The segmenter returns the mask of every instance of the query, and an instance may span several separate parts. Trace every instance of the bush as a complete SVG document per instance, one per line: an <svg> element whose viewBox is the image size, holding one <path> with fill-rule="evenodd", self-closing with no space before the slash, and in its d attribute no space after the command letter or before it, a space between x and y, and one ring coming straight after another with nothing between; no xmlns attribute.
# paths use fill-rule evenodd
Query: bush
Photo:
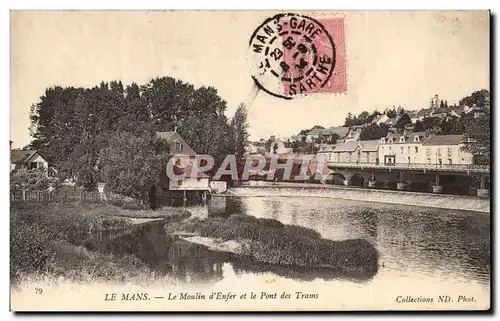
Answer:
<svg viewBox="0 0 500 321"><path fill-rule="evenodd" d="M276 220L251 217L250 215L231 215L228 219L210 218L203 221L195 220L180 224L184 232L198 233L202 236L226 240L235 240L247 245L243 247L243 254L251 256L258 261L274 264L289 265L308 267L329 267L347 270L354 270L363 269L372 270L377 268L379 255L375 247L365 240L358 240L336 241L323 239L319 233L311 229L299 226L285 225Z"/></svg>

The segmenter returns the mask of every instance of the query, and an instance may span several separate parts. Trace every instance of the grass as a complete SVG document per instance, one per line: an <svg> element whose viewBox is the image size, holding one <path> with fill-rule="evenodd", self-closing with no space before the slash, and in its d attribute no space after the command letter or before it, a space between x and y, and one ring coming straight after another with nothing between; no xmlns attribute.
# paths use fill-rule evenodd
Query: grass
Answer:
<svg viewBox="0 0 500 321"><path fill-rule="evenodd" d="M285 225L278 221L272 219L256 218L252 216L237 214L226 219L216 218L211 218L204 220L194 220L170 225L169 229L191 233L196 233L202 236L226 240L236 240L244 244L243 253L252 257L258 261L272 264L289 265L304 267L326 267L343 270L378 269L379 252L368 241L360 239L337 241L323 239L320 234L313 230L299 226Z"/></svg>
<svg viewBox="0 0 500 321"><path fill-rule="evenodd" d="M109 231L123 229L131 224L131 217L163 217L176 220L189 214L170 211L160 211L156 214L149 211L131 211L110 205L78 203L44 204L11 204L11 232L10 245L11 279L14 283L22 282L26 278L50 276L69 280L73 282L134 280L139 279L144 280L151 279L155 274L146 264L133 254L118 255L89 250L90 245L100 243L101 231Z"/></svg>

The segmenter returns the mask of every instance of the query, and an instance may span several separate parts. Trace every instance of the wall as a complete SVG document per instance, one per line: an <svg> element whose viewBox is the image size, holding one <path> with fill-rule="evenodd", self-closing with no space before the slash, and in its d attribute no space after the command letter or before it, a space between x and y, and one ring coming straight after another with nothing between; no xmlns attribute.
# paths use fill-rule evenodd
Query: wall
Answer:
<svg viewBox="0 0 500 321"><path fill-rule="evenodd" d="M169 181L169 189L172 190L208 190L209 188L209 179L207 178L185 178L181 180L173 180L173 179Z"/></svg>

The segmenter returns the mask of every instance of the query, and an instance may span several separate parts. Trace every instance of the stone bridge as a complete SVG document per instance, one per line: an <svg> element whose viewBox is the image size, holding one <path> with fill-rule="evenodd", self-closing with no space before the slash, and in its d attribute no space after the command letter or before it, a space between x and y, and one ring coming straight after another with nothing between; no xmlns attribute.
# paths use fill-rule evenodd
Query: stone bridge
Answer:
<svg viewBox="0 0 500 321"><path fill-rule="evenodd" d="M375 187L382 183L394 182L399 190L409 190L411 184L432 185L433 192L438 193L443 193L443 184L453 184L467 187L471 185L473 180L479 180L479 185L477 191L478 196L489 196L489 192L487 187L490 174L490 169L488 165L481 165L415 164L395 164L349 163L327 162L328 168L333 171L332 178L336 183L342 183L348 185Z"/></svg>

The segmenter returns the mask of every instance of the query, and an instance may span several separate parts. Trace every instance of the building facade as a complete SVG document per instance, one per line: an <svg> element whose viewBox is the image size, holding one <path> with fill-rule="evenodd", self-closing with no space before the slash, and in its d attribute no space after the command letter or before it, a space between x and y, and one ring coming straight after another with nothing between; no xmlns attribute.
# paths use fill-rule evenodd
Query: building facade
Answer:
<svg viewBox="0 0 500 321"><path fill-rule="evenodd" d="M419 162L423 164L452 165L458 164L459 165L469 165L473 164L473 154L463 151L462 152L463 142L463 135L431 135L422 145L423 153L421 153Z"/></svg>
<svg viewBox="0 0 500 321"><path fill-rule="evenodd" d="M406 133L406 132L402 134L392 133L380 139L380 143L378 151L380 163L385 165L398 164L416 164L421 162L422 149L422 145L426 138L426 134L424 132Z"/></svg>
<svg viewBox="0 0 500 321"><path fill-rule="evenodd" d="M379 160L378 156L378 152L379 140L372 140L368 141L347 141L337 144L333 150L329 152L326 158L327 161L341 163L355 163L378 164Z"/></svg>

